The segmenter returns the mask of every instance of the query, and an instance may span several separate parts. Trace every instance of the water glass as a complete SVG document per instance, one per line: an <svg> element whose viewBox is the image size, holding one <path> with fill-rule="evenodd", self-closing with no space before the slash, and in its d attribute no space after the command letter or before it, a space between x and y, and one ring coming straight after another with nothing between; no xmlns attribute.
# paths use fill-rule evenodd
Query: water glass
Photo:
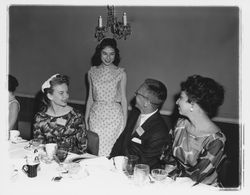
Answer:
<svg viewBox="0 0 250 195"><path fill-rule="evenodd" d="M134 180L136 185L141 185L145 184L148 179L149 179L149 175L150 169L149 165L143 164L136 164L134 168Z"/></svg>
<svg viewBox="0 0 250 195"><path fill-rule="evenodd" d="M67 157L68 156L68 152L67 148L63 147L58 147L56 151L56 156L60 162L61 163L65 162L64 161Z"/></svg>
<svg viewBox="0 0 250 195"><path fill-rule="evenodd" d="M47 153L47 157L51 160L53 160L55 153L56 153L57 145L56 143L49 143L45 145L46 153Z"/></svg>
<svg viewBox="0 0 250 195"><path fill-rule="evenodd" d="M135 163L136 164L137 164L139 160L139 157L135 155L129 155L127 156L128 158L126 168L126 170L129 176L132 176L134 172Z"/></svg>

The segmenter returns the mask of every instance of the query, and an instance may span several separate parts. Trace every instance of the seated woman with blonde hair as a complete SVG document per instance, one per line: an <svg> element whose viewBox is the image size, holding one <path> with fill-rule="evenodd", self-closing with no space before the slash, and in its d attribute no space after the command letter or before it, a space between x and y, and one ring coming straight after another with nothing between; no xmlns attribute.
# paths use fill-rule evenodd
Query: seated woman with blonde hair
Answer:
<svg viewBox="0 0 250 195"><path fill-rule="evenodd" d="M84 120L82 114L78 111L71 107L67 104L69 97L68 89L69 85L69 79L66 75L56 74L49 78L42 86L43 98L45 106L42 111L37 113L35 117L35 121L33 126L34 134L34 138L41 139L44 144L49 143L56 143L68 147L68 151L79 154L86 152L87 146L87 134L85 128Z"/></svg>

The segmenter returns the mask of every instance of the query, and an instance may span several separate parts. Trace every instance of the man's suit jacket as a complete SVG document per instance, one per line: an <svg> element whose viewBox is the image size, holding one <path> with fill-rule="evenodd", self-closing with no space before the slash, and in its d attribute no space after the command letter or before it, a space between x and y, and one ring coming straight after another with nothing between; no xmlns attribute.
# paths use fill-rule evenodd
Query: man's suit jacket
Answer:
<svg viewBox="0 0 250 195"><path fill-rule="evenodd" d="M140 113L139 109L134 108L131 112L128 118L126 126L124 130L116 141L114 145L110 154L110 157L122 155L134 154L140 157L139 163L148 164L151 169L160 167L160 157L162 150L163 146L170 143L169 129L162 118L159 112L155 113L146 120L142 125L143 133L141 136L136 132L132 135L135 126ZM132 139L137 141L132 141Z"/></svg>

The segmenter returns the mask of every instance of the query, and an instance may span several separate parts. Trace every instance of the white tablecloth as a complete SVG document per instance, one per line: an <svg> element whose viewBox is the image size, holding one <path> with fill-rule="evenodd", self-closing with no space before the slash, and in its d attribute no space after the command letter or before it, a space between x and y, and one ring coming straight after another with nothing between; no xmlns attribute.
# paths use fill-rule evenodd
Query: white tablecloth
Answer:
<svg viewBox="0 0 250 195"><path fill-rule="evenodd" d="M58 182L52 181L52 178L59 175L59 165L55 162L48 164L41 162L37 177L33 178L29 178L22 170L22 167L26 162L24 157L34 151L30 151L23 148L29 143L28 142L15 144L9 143L9 179L12 187L8 190L13 191L27 187L30 191L34 190L45 191L65 192L74 192L72 191L83 192L87 191L93 193L97 192L119 194L119 192L133 193L137 191L140 192L144 191L148 193L152 192L154 194L164 192L169 192L169 190L179 191L188 190L214 190L218 191L218 188L202 184L197 185L193 187L194 182L188 178L177 178L175 182L172 179L168 178L160 182L150 183L149 181L144 185L140 186L136 185L133 179L129 178L122 172L116 170L113 165L113 161L109 160L105 157L98 157L88 154L80 155L91 159L83 159L80 163L82 169L74 178L68 174L63 174L63 179ZM67 162L79 155L70 153L65 161Z"/></svg>

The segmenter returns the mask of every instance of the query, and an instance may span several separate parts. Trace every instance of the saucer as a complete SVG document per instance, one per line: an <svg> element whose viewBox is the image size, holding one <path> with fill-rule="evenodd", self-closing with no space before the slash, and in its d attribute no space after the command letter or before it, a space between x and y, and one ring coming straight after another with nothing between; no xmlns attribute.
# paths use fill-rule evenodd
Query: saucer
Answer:
<svg viewBox="0 0 250 195"><path fill-rule="evenodd" d="M11 142L16 144L19 143L28 142L28 141L20 137L18 137L14 140L11 140Z"/></svg>

